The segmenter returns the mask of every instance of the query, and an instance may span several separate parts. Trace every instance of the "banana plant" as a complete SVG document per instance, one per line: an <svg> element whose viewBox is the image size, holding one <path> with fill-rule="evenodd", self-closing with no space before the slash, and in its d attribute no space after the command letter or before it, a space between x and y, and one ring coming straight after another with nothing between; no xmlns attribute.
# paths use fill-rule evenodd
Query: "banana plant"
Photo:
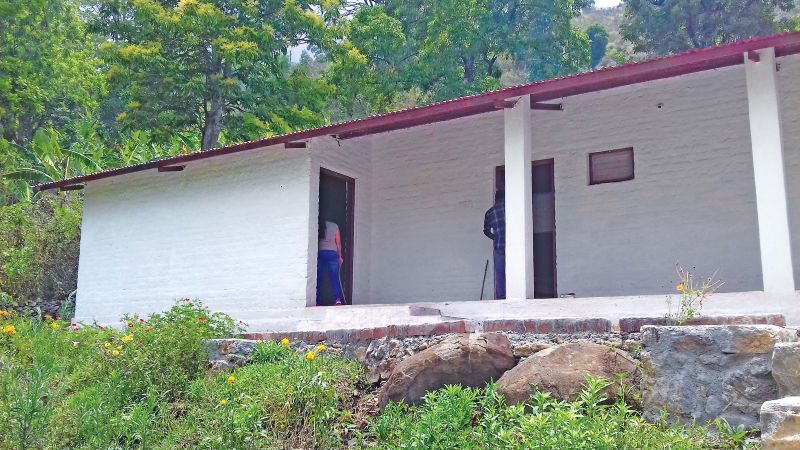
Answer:
<svg viewBox="0 0 800 450"><path fill-rule="evenodd" d="M40 129L35 134L32 140L25 145L6 141L6 146L13 154L4 165L9 168L2 174L4 185L21 201L35 201L38 195L33 192L32 186L37 184L51 182L95 171L102 170L101 165L88 153L77 150L78 145L66 146L61 145L62 137L56 130L46 130Z"/></svg>

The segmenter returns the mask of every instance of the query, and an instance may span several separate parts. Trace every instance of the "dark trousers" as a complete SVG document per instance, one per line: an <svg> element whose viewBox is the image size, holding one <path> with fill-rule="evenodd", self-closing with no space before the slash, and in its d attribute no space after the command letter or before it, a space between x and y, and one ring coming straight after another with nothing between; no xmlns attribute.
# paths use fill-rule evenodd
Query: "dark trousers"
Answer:
<svg viewBox="0 0 800 450"><path fill-rule="evenodd" d="M506 299L505 259L505 248L494 248L494 272L495 294L495 299Z"/></svg>
<svg viewBox="0 0 800 450"><path fill-rule="evenodd" d="M319 250L318 254L317 275L317 279L316 302L318 306L322 305L321 293L322 289L322 284L327 276L329 280L333 291L334 299L344 302L343 290L340 278L339 256L337 251L333 250Z"/></svg>

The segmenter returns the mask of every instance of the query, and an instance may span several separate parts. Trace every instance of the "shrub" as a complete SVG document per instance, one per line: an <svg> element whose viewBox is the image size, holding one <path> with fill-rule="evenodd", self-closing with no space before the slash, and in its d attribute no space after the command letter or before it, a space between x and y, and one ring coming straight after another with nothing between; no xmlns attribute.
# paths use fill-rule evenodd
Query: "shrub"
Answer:
<svg viewBox="0 0 800 450"><path fill-rule="evenodd" d="M0 449L55 448L94 449L176 449L339 448L344 446L415 449L478 448L525 449L698 449L742 447L746 434L720 421L716 424L722 438L711 441L706 428L647 423L620 398L613 404L603 403L606 381L591 378L575 403L558 402L545 393L536 393L526 405L508 406L491 385L482 390L452 386L427 394L423 405L416 407L393 403L365 429L359 429L363 410L355 408L356 391L363 379L359 364L332 356L324 346L300 355L285 342L263 342L255 348L252 364L227 373L207 370L203 339L228 337L241 331L230 317L213 313L194 300L181 300L169 311L146 318L128 317L122 330L0 313Z"/></svg>
<svg viewBox="0 0 800 450"><path fill-rule="evenodd" d="M548 393L538 392L533 394L527 405L520 404L509 407L491 384L485 389L467 388L452 386L427 394L422 405L416 408L401 404L390 404L382 415L374 421L363 440L364 444L384 449L445 449L449 448L470 449L486 448L507 449L583 449L590 450L613 449L690 449L738 448L711 440L705 428L694 427L670 426L663 422L652 424L646 422L620 398L614 404L605 404L603 392L608 382L602 379L589 377L585 388L575 402L556 401Z"/></svg>
<svg viewBox="0 0 800 450"><path fill-rule="evenodd" d="M166 313L153 315L146 319L129 316L127 329L121 330L63 322L58 320L17 317L2 319L3 327L14 326L14 332L0 335L0 448L12 447L61 448L64 442L75 448L135 448L162 437L165 431L156 424L167 424L172 404L185 398L188 387L204 374L207 356L203 349L203 339L227 337L240 331L231 318L220 314L213 314L197 302L182 300Z"/></svg>
<svg viewBox="0 0 800 450"><path fill-rule="evenodd" d="M0 302L22 311L29 312L38 305L44 312L56 313L59 307L76 287L81 219L81 203L77 195L45 195L36 203L21 203L0 207Z"/></svg>
<svg viewBox="0 0 800 450"><path fill-rule="evenodd" d="M349 424L348 401L361 374L358 363L328 356L325 351L315 352L315 358L310 361L303 355L298 355L287 346L275 343L263 343L254 354L271 356L267 362L255 362L231 373L219 373L196 381L189 391L189 406L185 418L166 441L168 447L209 449L214 448L238 449L247 448L339 448ZM217 433L198 433L198 430L217 430Z"/></svg>

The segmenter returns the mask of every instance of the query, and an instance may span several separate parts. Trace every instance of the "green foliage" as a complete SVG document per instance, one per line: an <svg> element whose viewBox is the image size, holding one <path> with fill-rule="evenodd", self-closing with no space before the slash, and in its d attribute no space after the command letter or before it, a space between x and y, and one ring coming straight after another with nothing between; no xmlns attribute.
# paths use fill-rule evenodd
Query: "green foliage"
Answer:
<svg viewBox="0 0 800 450"><path fill-rule="evenodd" d="M187 133L174 133L169 140L155 144L151 132L137 131L118 135L118 144L106 142L100 132L99 122L89 117L84 117L64 127L62 132L50 127L37 130L32 139L24 144L17 144L0 138L0 172L6 200L0 199L0 205L17 202L35 202L42 195L33 191L34 185L86 174L106 169L146 162L155 159L187 153L193 148L199 147L198 136Z"/></svg>
<svg viewBox="0 0 800 450"><path fill-rule="evenodd" d="M13 192L19 201L33 201L39 196L33 192L32 186L36 184L50 182L74 176L82 175L86 172L100 170L101 166L88 154L77 145L65 146L62 134L54 129L38 129L32 139L25 145L20 145L0 139L0 152L3 181L9 190Z"/></svg>
<svg viewBox="0 0 800 450"><path fill-rule="evenodd" d="M680 325L700 315L704 302L708 296L716 292L724 283L716 278L716 272L697 283L694 274L677 264L676 269L679 280L676 289L680 296L679 300L678 311L672 313L672 299L668 295L667 300L668 312L666 317L670 321Z"/></svg>
<svg viewBox="0 0 800 450"><path fill-rule="evenodd" d="M726 43L757 36L768 35L786 27L778 17L778 13L792 10L795 6L795 0L731 0L712 2L700 2L692 0L623 0L626 8L625 19L621 30L624 37L634 44L634 50L652 55L662 55Z"/></svg>
<svg viewBox="0 0 800 450"><path fill-rule="evenodd" d="M324 48L334 44L335 28L328 25L337 15L337 2L214 0L142 1L97 0L91 29L108 39L100 48L106 64L106 77L124 106L116 118L125 128L136 130L149 130L157 137L170 137L177 131L202 131L202 149L216 146L224 127L230 140L260 137L321 124L329 87L309 78L301 71L290 69L286 58L287 48L302 43L309 43Z"/></svg>
<svg viewBox="0 0 800 450"><path fill-rule="evenodd" d="M525 69L528 79L535 80L571 73L589 67L588 41L585 33L571 26L570 22L588 2L580 0L569 0L522 2L503 0L452 0L442 1L420 0L414 2L390 1L360 6L347 25L345 35L350 39L332 54L332 63L327 76L331 84L336 86L336 95L346 117L365 111L381 111L393 108L408 93L418 90L417 103L427 103L501 87L501 60L510 58Z"/></svg>
<svg viewBox="0 0 800 450"><path fill-rule="evenodd" d="M609 404L604 395L609 381L588 376L586 386L574 402L555 401L547 393L536 392L526 405L508 406L491 384L484 389L450 386L427 394L422 405L391 404L365 428L359 429L354 396L363 377L358 363L331 356L323 345L304 355L296 353L287 343L263 342L255 348L251 364L232 371L208 371L203 340L228 337L242 331L228 316L212 313L195 300L179 300L171 310L142 319L135 316L125 318L120 329L20 317L0 310L0 448L166 449L340 448L347 445L365 448L443 449L624 449L731 449L743 446L747 432L716 421L716 435L709 435L709 428L647 423L620 398Z"/></svg>
<svg viewBox="0 0 800 450"><path fill-rule="evenodd" d="M81 204L73 195L46 195L36 204L25 202L0 208L0 294L11 303L24 304L40 300L57 305L62 303L76 287L81 214Z"/></svg>
<svg viewBox="0 0 800 450"><path fill-rule="evenodd" d="M166 447L178 446L182 448L337 448L341 446L344 433L350 425L350 414L345 407L352 393L354 383L359 380L360 370L358 363L326 356L324 350L312 361L277 343L268 343L261 346L256 355L270 355L265 363L255 356L254 363L232 372L235 379L231 382L229 374L220 374L197 381L190 389L189 397L190 407L185 420L171 432L165 441ZM197 433L203 429L216 429L219 433Z"/></svg>
<svg viewBox="0 0 800 450"><path fill-rule="evenodd" d="M422 405L417 408L401 404L390 404L381 416L373 422L365 439L366 445L384 449L480 449L484 448L507 449L583 449L590 450L613 449L686 449L739 448L741 440L720 442L709 435L705 428L697 427L670 426L663 422L652 424L646 422L620 398L608 405L603 393L609 382L599 378L588 377L585 388L574 402L555 401L548 393L535 392L526 405L508 406L492 385L484 389L467 388L452 386L427 394Z"/></svg>
<svg viewBox="0 0 800 450"><path fill-rule="evenodd" d="M603 26L598 24L593 24L588 27L586 31L590 44L590 65L593 69L598 66L606 54L606 50L609 40L609 34Z"/></svg>
<svg viewBox="0 0 800 450"><path fill-rule="evenodd" d="M0 138L18 143L27 142L40 127L53 126L58 127L70 122L77 116L92 110L105 90L103 77L99 71L99 61L94 54L94 43L92 37L88 35L79 14L78 3L72 0L1 0L0 5Z"/></svg>
<svg viewBox="0 0 800 450"><path fill-rule="evenodd" d="M251 359L253 363L274 363L282 361L293 356L295 352L287 345L283 345L269 341L259 343L254 349Z"/></svg>
<svg viewBox="0 0 800 450"><path fill-rule="evenodd" d="M132 317L123 330L20 317L0 318L0 442L0 448L62 448L67 441L70 448L150 448L150 444L164 437L173 422L172 410L188 399L190 386L205 375L206 354L202 345L203 339L229 336L240 331L230 317L212 313L195 301L180 301L168 312L140 320Z"/></svg>

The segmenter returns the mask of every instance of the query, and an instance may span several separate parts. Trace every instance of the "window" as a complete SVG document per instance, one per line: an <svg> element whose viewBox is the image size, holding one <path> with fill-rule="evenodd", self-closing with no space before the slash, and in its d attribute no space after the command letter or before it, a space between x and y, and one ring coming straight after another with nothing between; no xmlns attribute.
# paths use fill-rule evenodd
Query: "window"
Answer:
<svg viewBox="0 0 800 450"><path fill-rule="evenodd" d="M633 148L625 148L620 149L591 153L589 155L589 185L607 183L625 181L634 179L634 163Z"/></svg>

